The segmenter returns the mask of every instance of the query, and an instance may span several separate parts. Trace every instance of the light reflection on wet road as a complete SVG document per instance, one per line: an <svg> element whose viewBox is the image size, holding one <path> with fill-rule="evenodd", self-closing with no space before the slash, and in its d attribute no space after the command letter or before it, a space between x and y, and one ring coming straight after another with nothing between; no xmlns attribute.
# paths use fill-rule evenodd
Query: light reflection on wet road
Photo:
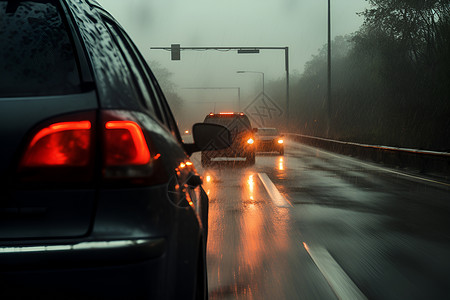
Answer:
<svg viewBox="0 0 450 300"><path fill-rule="evenodd" d="M363 166L355 160L344 159L291 141L286 146L286 156L261 154L257 156L256 165L251 167L222 165L200 170L204 178L204 188L210 197L208 255L208 278L210 299L332 299L343 296L335 288L331 288L327 276L314 262L304 247L304 243L325 251L368 299L400 299L447 298L450 294L449 282L450 274L450 234L449 207L450 193L448 187L436 186L393 175L368 166ZM272 201L257 174L266 173L284 197L292 203L294 207L278 207Z"/></svg>

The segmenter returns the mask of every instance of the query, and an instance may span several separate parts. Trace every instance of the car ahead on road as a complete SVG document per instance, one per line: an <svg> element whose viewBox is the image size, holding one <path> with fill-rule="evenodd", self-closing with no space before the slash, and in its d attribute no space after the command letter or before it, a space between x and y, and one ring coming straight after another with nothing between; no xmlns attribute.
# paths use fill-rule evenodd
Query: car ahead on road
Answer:
<svg viewBox="0 0 450 300"><path fill-rule="evenodd" d="M211 113L206 116L203 123L218 124L224 126L231 132L232 143L230 147L219 151L202 151L201 156L201 160L202 166L208 166L211 162L220 161L244 161L247 165L251 165L255 164L255 153L254 138L250 120L244 113L228 112L223 112L219 113Z"/></svg>
<svg viewBox="0 0 450 300"><path fill-rule="evenodd" d="M231 135L224 127L213 124L195 124L193 128L194 144L183 143L174 119L156 79L135 46L119 24L95 2L86 0L68 1L57 0L11 1L0 0L0 136L1 140L0 157L0 293L1 299L30 298L72 299L98 298L207 299L206 254L208 199L201 186L201 180L189 158L192 153L204 149L221 149L231 145Z"/></svg>
<svg viewBox="0 0 450 300"><path fill-rule="evenodd" d="M282 155L284 154L284 136L280 134L276 128L254 128L255 137L255 141L256 151L261 152L277 152Z"/></svg>

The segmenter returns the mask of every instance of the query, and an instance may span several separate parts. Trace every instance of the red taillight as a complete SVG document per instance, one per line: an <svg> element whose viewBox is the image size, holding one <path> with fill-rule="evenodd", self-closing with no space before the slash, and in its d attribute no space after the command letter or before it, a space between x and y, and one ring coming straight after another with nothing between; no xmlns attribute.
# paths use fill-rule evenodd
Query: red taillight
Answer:
<svg viewBox="0 0 450 300"><path fill-rule="evenodd" d="M38 131L29 144L21 163L21 167L67 166L84 166L89 164L91 135L91 121L74 121L72 122L63 122L55 123Z"/></svg>
<svg viewBox="0 0 450 300"><path fill-rule="evenodd" d="M136 113L132 113L125 111L107 110L102 112L101 117L101 125L103 137L102 147L102 183L106 186L115 188L123 186L148 186L167 182L168 178L162 163L161 155L158 151L156 146L152 142L152 136L151 131L146 131L136 119Z"/></svg>
<svg viewBox="0 0 450 300"><path fill-rule="evenodd" d="M113 110L89 111L59 116L36 127L29 139L17 170L18 184L28 187L32 186L41 187L92 186L98 183L115 188L119 186L147 186L166 182L168 177L163 167L161 156L151 142L151 134L143 129L136 120L136 114L125 111Z"/></svg>
<svg viewBox="0 0 450 300"><path fill-rule="evenodd" d="M110 166L137 165L144 165L150 163L150 153L142 130L138 124L132 121L108 121L105 125L105 165Z"/></svg>

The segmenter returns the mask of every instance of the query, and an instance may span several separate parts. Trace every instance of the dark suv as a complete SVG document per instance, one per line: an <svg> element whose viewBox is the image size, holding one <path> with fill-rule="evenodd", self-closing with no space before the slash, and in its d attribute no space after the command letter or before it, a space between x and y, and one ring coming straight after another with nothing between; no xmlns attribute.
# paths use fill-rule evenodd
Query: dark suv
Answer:
<svg viewBox="0 0 450 300"><path fill-rule="evenodd" d="M221 113L210 113L205 117L204 122L205 123L219 124L227 128L231 132L232 144L229 148L218 151L202 151L201 156L201 161L203 166L208 166L211 162L226 161L242 161L249 165L255 164L255 149L253 132L249 118L243 113L223 112Z"/></svg>
<svg viewBox="0 0 450 300"><path fill-rule="evenodd" d="M0 167L0 295L1 299L16 298L82 299L99 298L203 299L207 297L206 270L206 247L208 212L208 199L201 186L201 180L189 158L192 153L212 144L217 149L229 146L231 141L221 125L195 124L193 128L194 144L183 144L175 121L155 77L133 43L118 23L94 1L83 0L65 1L61 0L11 1L0 0Z"/></svg>

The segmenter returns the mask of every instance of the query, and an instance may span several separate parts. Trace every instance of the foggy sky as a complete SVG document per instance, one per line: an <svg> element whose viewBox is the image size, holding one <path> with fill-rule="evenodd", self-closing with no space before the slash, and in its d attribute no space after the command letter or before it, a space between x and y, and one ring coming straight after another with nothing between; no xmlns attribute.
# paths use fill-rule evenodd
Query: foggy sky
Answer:
<svg viewBox="0 0 450 300"><path fill-rule="evenodd" d="M180 61L170 61L170 52L162 50L150 50L150 47L168 47L173 43L179 43L182 47L197 46L250 46L289 47L290 73L302 72L304 65L327 40L327 0L322 0L154 0L98 0L98 2L118 20L137 45L146 59L150 61L156 61L173 73L173 81L180 89L184 87L240 86L242 100L253 96L254 87L260 84L261 78L256 74L235 74L239 70L244 70L264 72L266 81L285 77L284 50L265 50L258 54L238 54L234 51L225 52L213 51L182 51ZM356 31L362 23L363 19L355 14L368 6L365 0L332 0L332 36L348 34ZM184 96L203 101L207 98L214 97L217 102L231 97L237 98L234 90L210 91L183 90Z"/></svg>

